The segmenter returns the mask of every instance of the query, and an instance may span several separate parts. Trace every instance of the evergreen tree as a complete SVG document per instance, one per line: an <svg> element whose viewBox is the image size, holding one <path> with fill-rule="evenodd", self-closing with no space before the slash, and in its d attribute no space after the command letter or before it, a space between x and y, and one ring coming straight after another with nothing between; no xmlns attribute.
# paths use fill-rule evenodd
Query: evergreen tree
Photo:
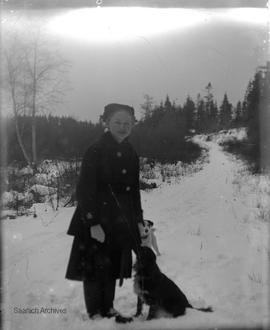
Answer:
<svg viewBox="0 0 270 330"><path fill-rule="evenodd" d="M183 112L185 116L186 120L187 131L188 131L195 128L196 122L195 124L196 118L195 119L196 112L196 108L195 104L191 98L192 97L188 96L183 106Z"/></svg>
<svg viewBox="0 0 270 330"><path fill-rule="evenodd" d="M245 96L245 109L244 107L245 114L245 118L247 123L248 131L248 136L250 143L254 144L259 146L259 109L260 103L261 93L260 89L262 84L262 73L258 71L255 75L253 80L249 82L247 90Z"/></svg>
<svg viewBox="0 0 270 330"><path fill-rule="evenodd" d="M49 116L36 116L37 134L37 150L40 156L40 160L49 159L62 159L81 158L87 147L96 140L103 130L100 124L93 124L90 122L82 121L78 121L71 117L57 117L49 115ZM6 123L6 129L8 133L8 162L15 161L13 160L23 161L23 156L16 138L15 131L12 127L14 124L14 118L10 118ZM31 145L31 116L20 116L18 119L21 127L24 127L23 141L25 145Z"/></svg>
<svg viewBox="0 0 270 330"><path fill-rule="evenodd" d="M238 101L238 102L235 109L235 116L233 122L235 127L241 127L243 124L242 106L242 105L241 101Z"/></svg>
<svg viewBox="0 0 270 330"><path fill-rule="evenodd" d="M206 111L205 118L206 122L205 125L205 129L209 132L215 131L217 129L218 113L217 105L215 101L214 100L213 93L213 89L211 83L209 82L205 89L206 89L205 104L205 113Z"/></svg>
<svg viewBox="0 0 270 330"><path fill-rule="evenodd" d="M229 101L226 92L225 94L222 103L220 107L220 112L219 117L220 115L220 120L219 125L221 129L227 129L231 127L232 117L232 105Z"/></svg>
<svg viewBox="0 0 270 330"><path fill-rule="evenodd" d="M171 110L173 107L168 95L167 94L166 99L164 104L165 112L167 110Z"/></svg>
<svg viewBox="0 0 270 330"><path fill-rule="evenodd" d="M210 81L206 87L205 86L206 94L204 98L205 98L205 106L207 114L208 116L210 112L210 105L213 101L213 95L212 91L213 89L211 84Z"/></svg>
<svg viewBox="0 0 270 330"><path fill-rule="evenodd" d="M263 67L264 70L262 76L261 92L260 101L260 109L259 107L260 115L260 120L258 130L260 133L260 137L259 141L260 145L260 168L265 171L270 172L270 136L269 132L270 114L270 62L268 61L265 67Z"/></svg>
<svg viewBox="0 0 270 330"><path fill-rule="evenodd" d="M140 105L143 110L143 118L149 118L151 116L154 109L153 98L147 94L145 94L144 97L144 103Z"/></svg>
<svg viewBox="0 0 270 330"><path fill-rule="evenodd" d="M203 99L201 98L200 94L198 94L197 99L196 106L197 110L196 123L196 128L198 132L204 132L206 127L206 121L207 121L205 109L205 103Z"/></svg>
<svg viewBox="0 0 270 330"><path fill-rule="evenodd" d="M246 126L247 130L247 140L231 144L230 148L233 148L247 159L252 166L251 169L255 172L259 172L261 169L270 171L270 139L269 132L270 110L270 62L267 62L266 66L259 67L252 80L248 84L243 102L238 102L236 108L234 121L236 126Z"/></svg>
<svg viewBox="0 0 270 330"><path fill-rule="evenodd" d="M208 127L210 131L211 132L216 131L218 127L218 109L216 101L211 100L210 104L209 105L209 109L208 122Z"/></svg>
<svg viewBox="0 0 270 330"><path fill-rule="evenodd" d="M180 106L176 106L176 104L171 102L169 97L167 94L164 104L161 102L160 106L156 106L150 117L142 119L135 127L133 134L139 136L142 143L139 143L139 153L142 157L153 158L163 162L168 161L186 160L193 157L192 152L198 153L198 148L191 147L190 153L188 153L187 148L188 143L185 140L187 126L186 121L186 117ZM133 142L135 139L133 136Z"/></svg>

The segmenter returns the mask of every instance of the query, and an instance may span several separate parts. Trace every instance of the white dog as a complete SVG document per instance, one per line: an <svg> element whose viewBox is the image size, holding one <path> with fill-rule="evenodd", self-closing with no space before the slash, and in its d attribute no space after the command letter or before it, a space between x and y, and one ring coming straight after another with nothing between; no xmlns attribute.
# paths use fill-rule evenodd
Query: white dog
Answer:
<svg viewBox="0 0 270 330"><path fill-rule="evenodd" d="M142 242L141 246L145 246L150 248L154 250L157 255L159 256L161 255L157 244L157 240L155 235L154 232L155 231L154 224L152 221L144 219L144 223L142 225L140 222L139 226L140 234Z"/></svg>

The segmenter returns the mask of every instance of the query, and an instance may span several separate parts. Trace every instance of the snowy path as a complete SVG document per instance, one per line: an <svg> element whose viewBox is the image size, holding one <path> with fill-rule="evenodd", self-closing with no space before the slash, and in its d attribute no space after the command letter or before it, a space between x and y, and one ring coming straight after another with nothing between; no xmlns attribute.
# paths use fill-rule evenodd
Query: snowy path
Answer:
<svg viewBox="0 0 270 330"><path fill-rule="evenodd" d="M209 142L210 161L203 170L191 176L183 178L178 184L165 185L150 192L143 192L142 197L145 217L153 220L157 229L158 241L162 255L157 259L161 269L181 287L193 305L200 307L210 305L215 309L214 313L204 313L189 309L185 316L175 319L162 319L149 322L135 321L128 325L120 326L109 320L83 321L84 306L81 283L64 280L64 275L72 241L65 233L74 208L64 209L55 214L51 211L41 213L37 219L23 218L11 221L3 221L5 285L4 289L7 293L5 303L6 325L7 329L112 329L165 329L210 328L234 326L258 326L270 320L267 305L268 291L267 262L262 251L268 236L264 226L257 221L245 221L249 211L235 191L233 181L238 165L213 142ZM115 305L120 311L129 315L135 312L136 299L132 289L132 281L126 281L121 289L117 288ZM23 314L14 312L15 307L27 308L42 307L66 308L66 314Z"/></svg>

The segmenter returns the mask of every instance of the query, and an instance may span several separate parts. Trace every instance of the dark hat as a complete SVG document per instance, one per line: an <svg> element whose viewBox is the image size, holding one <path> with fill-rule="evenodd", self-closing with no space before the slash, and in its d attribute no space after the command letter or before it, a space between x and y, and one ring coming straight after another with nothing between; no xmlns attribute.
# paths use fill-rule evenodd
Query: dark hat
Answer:
<svg viewBox="0 0 270 330"><path fill-rule="evenodd" d="M102 116L101 117L102 120L105 121L113 114L118 111L124 111L128 112L135 120L134 109L134 108L130 106L121 104L114 103L110 103L112 104L109 104L104 107L104 111Z"/></svg>

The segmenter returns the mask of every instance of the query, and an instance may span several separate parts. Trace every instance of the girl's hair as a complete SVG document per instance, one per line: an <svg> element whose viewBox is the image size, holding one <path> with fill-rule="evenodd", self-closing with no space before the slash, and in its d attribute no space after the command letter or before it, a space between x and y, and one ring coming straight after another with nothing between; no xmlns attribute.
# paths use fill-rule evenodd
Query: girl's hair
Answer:
<svg viewBox="0 0 270 330"><path fill-rule="evenodd" d="M115 112L120 111L125 111L129 114L130 114L132 118L136 121L135 115L134 112L134 108L130 106L121 104L113 103L112 103L105 106L104 109L103 115L100 117L101 121L105 122L106 120L112 116Z"/></svg>

